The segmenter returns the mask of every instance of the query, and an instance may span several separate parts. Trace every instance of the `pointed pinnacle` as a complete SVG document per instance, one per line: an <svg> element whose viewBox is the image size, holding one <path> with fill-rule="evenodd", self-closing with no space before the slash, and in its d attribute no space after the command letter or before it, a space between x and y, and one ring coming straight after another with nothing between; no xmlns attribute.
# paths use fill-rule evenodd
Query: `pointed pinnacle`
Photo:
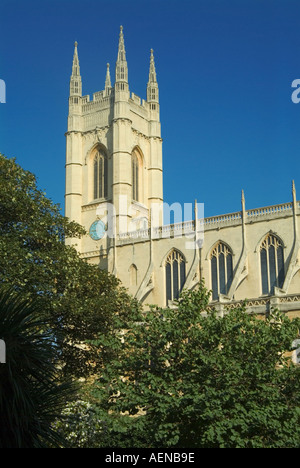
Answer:
<svg viewBox="0 0 300 468"><path fill-rule="evenodd" d="M154 60L153 49L151 49L150 52L151 52L150 59L149 80L148 84L149 83L157 82L156 72Z"/></svg>
<svg viewBox="0 0 300 468"><path fill-rule="evenodd" d="M125 47L124 43L123 26L120 26L119 42L118 49L118 56L117 61L126 61Z"/></svg>
<svg viewBox="0 0 300 468"><path fill-rule="evenodd" d="M74 50L73 60L72 69L72 75L75 76L79 76L80 74L79 60L78 55L77 47L78 45L77 41L75 41L74 46L75 47Z"/></svg>
<svg viewBox="0 0 300 468"><path fill-rule="evenodd" d="M293 197L296 201L296 187L294 179L292 182L292 191Z"/></svg>
<svg viewBox="0 0 300 468"><path fill-rule="evenodd" d="M246 203L245 200L245 193L243 189L242 191L242 195L241 200L243 213L245 210Z"/></svg>
<svg viewBox="0 0 300 468"><path fill-rule="evenodd" d="M107 63L107 69L106 76L105 85L105 89L110 88L111 88L111 84L110 71L110 65L111 64Z"/></svg>

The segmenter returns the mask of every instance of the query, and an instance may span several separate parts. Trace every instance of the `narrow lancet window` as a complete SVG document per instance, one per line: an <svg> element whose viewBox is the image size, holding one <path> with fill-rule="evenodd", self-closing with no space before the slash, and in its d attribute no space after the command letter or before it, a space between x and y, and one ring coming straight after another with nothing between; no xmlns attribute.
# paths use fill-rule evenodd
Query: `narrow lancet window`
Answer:
<svg viewBox="0 0 300 468"><path fill-rule="evenodd" d="M232 253L228 246L220 242L215 246L212 252L211 257L211 270L212 292L212 300L218 300L220 294L226 295L229 291L232 283L233 277L233 268Z"/></svg>
<svg viewBox="0 0 300 468"><path fill-rule="evenodd" d="M129 269L129 272L130 286L136 286L137 284L137 273L138 271L136 265L132 264Z"/></svg>
<svg viewBox="0 0 300 468"><path fill-rule="evenodd" d="M139 162L137 154L134 152L132 155L132 199L135 201L139 201Z"/></svg>
<svg viewBox="0 0 300 468"><path fill-rule="evenodd" d="M97 151L94 160L94 199L107 198L107 159L106 154L102 151Z"/></svg>

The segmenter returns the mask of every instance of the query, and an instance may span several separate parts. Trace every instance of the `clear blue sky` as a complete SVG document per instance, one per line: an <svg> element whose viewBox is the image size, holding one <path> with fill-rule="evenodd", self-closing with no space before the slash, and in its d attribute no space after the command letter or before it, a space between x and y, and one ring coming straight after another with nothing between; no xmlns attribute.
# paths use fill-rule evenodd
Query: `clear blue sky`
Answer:
<svg viewBox="0 0 300 468"><path fill-rule="evenodd" d="M64 206L65 165L65 132L67 128L68 97L74 42L78 41L78 47L84 95L104 89L106 62L110 63L113 78L117 52L119 28L123 24L129 73L129 89L145 99L151 47L154 51L160 94L164 166L164 197L166 202L190 203L196 200L205 203L205 216L239 211L241 190L245 189L247 209L290 201L292 178L296 183L300 200L300 106L291 102L292 80L300 78L300 0L151 0L106 0L1 0L0 23L0 78L6 81L8 102L0 105L0 151L10 157L15 157L20 165L36 174L39 185L53 201Z"/></svg>

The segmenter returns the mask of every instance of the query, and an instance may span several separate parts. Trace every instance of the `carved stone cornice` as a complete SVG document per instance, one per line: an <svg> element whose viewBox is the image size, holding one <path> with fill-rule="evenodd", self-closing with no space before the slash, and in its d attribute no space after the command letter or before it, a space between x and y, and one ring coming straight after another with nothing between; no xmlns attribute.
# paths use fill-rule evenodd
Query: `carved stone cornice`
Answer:
<svg viewBox="0 0 300 468"><path fill-rule="evenodd" d="M116 117L112 119L112 122L115 123L120 122L118 121L125 122L130 122L128 123L132 124L132 120L126 117Z"/></svg>
<svg viewBox="0 0 300 468"><path fill-rule="evenodd" d="M104 135L106 135L110 127L108 126L110 125L108 125L101 127L97 126L94 128L90 130L84 131L82 133L83 138L85 139L89 138L93 138L95 142L99 141L100 142Z"/></svg>
<svg viewBox="0 0 300 468"><path fill-rule="evenodd" d="M78 134L82 135L83 133L82 131L78 130L70 130L66 132L65 132L64 136L65 134L65 136L73 134Z"/></svg>
<svg viewBox="0 0 300 468"><path fill-rule="evenodd" d="M132 131L133 133L136 137L137 138L142 138L148 141L150 137L146 135L140 131L132 127Z"/></svg>

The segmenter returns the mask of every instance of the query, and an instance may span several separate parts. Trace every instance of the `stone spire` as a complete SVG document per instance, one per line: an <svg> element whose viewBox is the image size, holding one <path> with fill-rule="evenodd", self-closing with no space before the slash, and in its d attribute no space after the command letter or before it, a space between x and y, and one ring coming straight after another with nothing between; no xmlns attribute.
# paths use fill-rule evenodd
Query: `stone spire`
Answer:
<svg viewBox="0 0 300 468"><path fill-rule="evenodd" d="M154 60L153 49L151 49L150 62L149 74L149 78L147 88L147 101L150 102L158 103L159 101L158 88L155 65Z"/></svg>
<svg viewBox="0 0 300 468"><path fill-rule="evenodd" d="M128 87L128 68L126 58L123 30L123 26L120 26L119 43L118 49L118 53L116 65L116 75L115 80L117 84L123 84L123 86L118 86L119 91L120 90L126 90L124 89ZM127 86L124 85L127 84Z"/></svg>
<svg viewBox="0 0 300 468"><path fill-rule="evenodd" d="M108 91L111 87L111 83L110 70L110 65L111 64L107 63L107 68L105 84L105 91L108 92Z"/></svg>
<svg viewBox="0 0 300 468"><path fill-rule="evenodd" d="M295 216L299 213L298 212L297 197L295 181L293 179L292 184L292 189L293 205L294 214Z"/></svg>
<svg viewBox="0 0 300 468"><path fill-rule="evenodd" d="M72 72L70 83L70 96L82 96L82 82L80 74L80 68L79 63L78 52L77 48L78 44L76 41L74 45L75 46L74 53L73 57Z"/></svg>
<svg viewBox="0 0 300 468"><path fill-rule="evenodd" d="M73 64L72 67L72 76L80 76L80 69L79 64L78 51L77 49L78 45L77 41L75 41L74 46Z"/></svg>
<svg viewBox="0 0 300 468"><path fill-rule="evenodd" d="M293 200L295 201L297 200L296 195L296 187L294 179L292 182L292 188Z"/></svg>
<svg viewBox="0 0 300 468"><path fill-rule="evenodd" d="M123 26L120 26L119 42L118 51L118 56L117 61L120 62L126 62L126 56L124 40L123 30Z"/></svg>
<svg viewBox="0 0 300 468"><path fill-rule="evenodd" d="M153 83L157 83L156 72L154 60L153 49L151 49L150 54L151 52L150 59L150 64L149 75L149 79L148 84Z"/></svg>
<svg viewBox="0 0 300 468"><path fill-rule="evenodd" d="M244 213L245 210L245 194L244 190L242 190L241 199L242 205L242 209Z"/></svg>

